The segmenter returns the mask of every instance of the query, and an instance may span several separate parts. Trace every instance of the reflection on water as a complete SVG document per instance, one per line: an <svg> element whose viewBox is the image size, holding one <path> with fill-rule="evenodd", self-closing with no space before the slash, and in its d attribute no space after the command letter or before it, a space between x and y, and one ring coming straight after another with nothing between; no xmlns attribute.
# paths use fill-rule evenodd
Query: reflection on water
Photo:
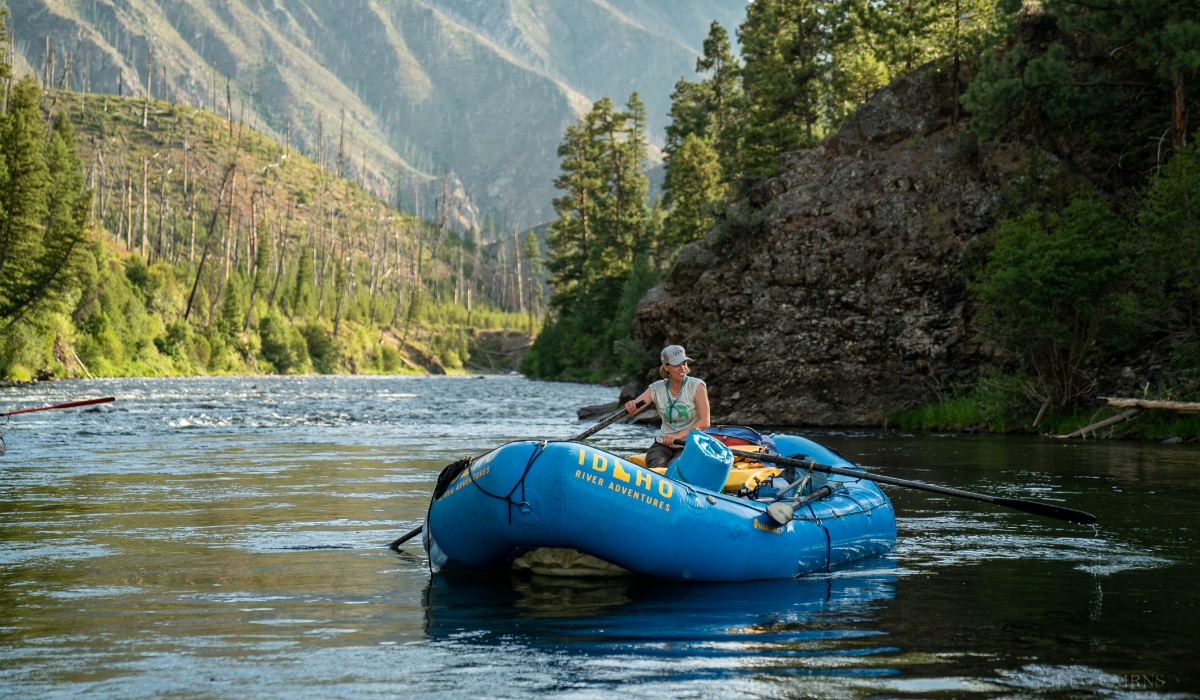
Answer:
<svg viewBox="0 0 1200 700"><path fill-rule="evenodd" d="M345 697L423 695L514 697L532 694L755 697L977 696L982 697L1179 696L1200 691L1196 618L1197 448L1131 443L1049 443L1033 438L809 432L859 462L897 476L1001 495L1057 501L1099 515L1100 528L1084 528L927 494L889 489L899 515L899 540L893 554L796 580L722 584L663 584L641 579L565 580L505 575L461 578L432 574L417 543L396 555L383 545L422 520L435 474L449 461L514 439L566 437L579 431L574 407L615 399L615 389L531 382L515 378L249 377L66 382L0 391L4 411L113 393L119 402L90 409L26 414L2 428L10 449L0 460L0 690L16 696L95 694L114 698L180 696ZM617 425L596 436L596 446L619 452L642 451L651 437L646 429Z"/></svg>
<svg viewBox="0 0 1200 700"><path fill-rule="evenodd" d="M425 595L426 632L432 640L453 641L470 632L472 645L502 645L519 638L528 647L553 648L567 645L596 657L638 656L647 658L687 660L694 673L704 676L792 668L794 659L803 658L802 668L839 668L847 675L886 675L896 672L862 657L899 650L875 644L879 632L859 627L872 617L872 602L893 597L896 564L887 558L880 558L797 580L761 581L742 583L663 583L637 578L615 579L563 579L539 576L488 578L441 575L433 577ZM722 659L717 669L706 667L710 659ZM746 664L742 669L732 665L738 658Z"/></svg>

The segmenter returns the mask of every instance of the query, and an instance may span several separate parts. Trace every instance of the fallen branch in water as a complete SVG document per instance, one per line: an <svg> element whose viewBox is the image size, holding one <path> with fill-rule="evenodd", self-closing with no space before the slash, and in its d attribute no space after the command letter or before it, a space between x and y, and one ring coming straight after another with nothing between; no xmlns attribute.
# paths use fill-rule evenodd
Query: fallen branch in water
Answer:
<svg viewBox="0 0 1200 700"><path fill-rule="evenodd" d="M1145 409L1139 407L1135 407L1115 416L1087 426L1066 435L1062 435L1050 436L1056 439L1069 439L1085 437L1090 432L1094 434L1097 430L1124 422L1133 418L1143 413Z"/></svg>

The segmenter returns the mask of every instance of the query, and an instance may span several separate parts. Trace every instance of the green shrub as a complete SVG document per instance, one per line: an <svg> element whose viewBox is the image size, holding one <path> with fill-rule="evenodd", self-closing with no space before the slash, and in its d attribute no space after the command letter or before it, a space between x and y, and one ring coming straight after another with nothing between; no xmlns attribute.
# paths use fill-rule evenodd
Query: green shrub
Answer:
<svg viewBox="0 0 1200 700"><path fill-rule="evenodd" d="M7 367L7 379L15 381L30 381L33 377L32 372L27 368L18 364L12 364Z"/></svg>
<svg viewBox="0 0 1200 700"><path fill-rule="evenodd" d="M153 342L159 353L172 359L180 371L191 372L194 359L194 349L195 342L193 329L188 322L178 319L168 325L164 335L156 337Z"/></svg>
<svg viewBox="0 0 1200 700"><path fill-rule="evenodd" d="M969 287L980 306L978 321L988 337L1020 359L1023 366L1045 385L1054 405L1065 405L1079 398L1090 387L1090 379L1084 368L1087 363L1131 347L1137 336L1125 311L1128 304L1124 282L1128 269L1123 243L1128 227L1106 202L1093 198L1076 198L1060 215L1035 209L1001 225L996 235L995 247L978 279Z"/></svg>
<svg viewBox="0 0 1200 700"><path fill-rule="evenodd" d="M1151 182L1138 218L1138 232L1145 251L1138 258L1137 275L1144 311L1155 329L1170 335L1176 346L1174 353L1186 363L1195 350L1183 346L1197 345L1200 323L1200 146L1193 144L1180 150Z"/></svg>
<svg viewBox="0 0 1200 700"><path fill-rule="evenodd" d="M340 350L331 335L318 323L313 322L304 326L300 331L306 342L306 348L315 369L318 373L329 374L336 372L341 358Z"/></svg>
<svg viewBox="0 0 1200 700"><path fill-rule="evenodd" d="M226 283L224 297L222 301L221 314L219 321L222 332L228 337L232 337L241 332L245 320L246 310L246 302L239 286L235 281L235 277L231 275Z"/></svg>
<svg viewBox="0 0 1200 700"><path fill-rule="evenodd" d="M125 276L141 294L144 300L152 299L163 283L163 276L147 266L140 255L136 254L130 254L125 263Z"/></svg>
<svg viewBox="0 0 1200 700"><path fill-rule="evenodd" d="M293 329L289 328L285 320L277 311L262 318L259 324L259 333L261 340L261 352L263 357L271 363L277 373L289 373L300 369L307 358L307 343L296 343L292 336ZM297 352L303 350L303 357Z"/></svg>
<svg viewBox="0 0 1200 700"><path fill-rule="evenodd" d="M206 327L206 339L210 351L206 369L211 372L216 372L225 371L227 365L226 358L227 344L223 335L216 324Z"/></svg>
<svg viewBox="0 0 1200 700"><path fill-rule="evenodd" d="M973 428L985 428L993 432L1007 432L1014 429L1032 428L1046 398L1044 383L1021 372L1006 374L994 369L979 377L969 388L945 393L936 403L909 410L896 412L888 416L886 423L904 429L962 430ZM1044 428L1046 415L1038 426Z"/></svg>
<svg viewBox="0 0 1200 700"><path fill-rule="evenodd" d="M469 357L468 343L464 334L435 334L431 341L431 351L439 360L443 366L454 369L461 369L464 361Z"/></svg>
<svg viewBox="0 0 1200 700"><path fill-rule="evenodd" d="M398 370L402 363L398 351L384 342L380 347L379 357L383 372L394 372Z"/></svg>
<svg viewBox="0 0 1200 700"><path fill-rule="evenodd" d="M194 343L194 353L198 360L200 367L205 368L209 366L212 355L210 344L207 338L203 336L196 336Z"/></svg>

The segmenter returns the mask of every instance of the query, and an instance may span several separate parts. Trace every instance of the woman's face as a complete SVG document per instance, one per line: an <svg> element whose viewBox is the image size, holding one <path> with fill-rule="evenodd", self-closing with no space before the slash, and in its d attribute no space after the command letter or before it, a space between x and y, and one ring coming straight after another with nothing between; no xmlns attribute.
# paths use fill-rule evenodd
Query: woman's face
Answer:
<svg viewBox="0 0 1200 700"><path fill-rule="evenodd" d="M671 378L680 381L688 374L689 370L687 361L686 361L677 365L665 365L666 369Z"/></svg>

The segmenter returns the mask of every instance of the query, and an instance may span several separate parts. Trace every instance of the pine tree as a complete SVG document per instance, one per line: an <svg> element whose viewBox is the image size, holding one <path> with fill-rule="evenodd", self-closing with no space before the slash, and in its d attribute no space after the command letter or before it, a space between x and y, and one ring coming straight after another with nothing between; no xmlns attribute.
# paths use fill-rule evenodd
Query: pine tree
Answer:
<svg viewBox="0 0 1200 700"><path fill-rule="evenodd" d="M270 248L267 242L270 234L265 220L259 220L257 228L257 240L253 280L245 319L243 325L243 331L250 327L255 309L255 303L258 298L266 293L270 282Z"/></svg>
<svg viewBox="0 0 1200 700"><path fill-rule="evenodd" d="M820 117L819 102L824 87L821 82L828 74L830 3L819 0L758 0L747 8L747 18L740 31L744 64L742 71L746 102L746 121L744 135L744 170L750 175L769 176L778 171L777 156L781 153L811 146L815 141L814 125Z"/></svg>
<svg viewBox="0 0 1200 700"><path fill-rule="evenodd" d="M314 281L313 264L314 266L313 254L311 246L303 245L300 250L295 281L291 296L291 312L293 316L298 313L306 315L311 301L312 289Z"/></svg>
<svg viewBox="0 0 1200 700"><path fill-rule="evenodd" d="M242 328L246 312L246 306L234 277L232 276L226 280L219 323L220 329L225 336L233 339Z"/></svg>
<svg viewBox="0 0 1200 700"><path fill-rule="evenodd" d="M646 227L648 180L644 171L648 153L645 108L637 93L632 93L623 111L616 110L610 98L602 98L575 124L569 125L559 149L563 173L554 184L565 193L554 201L558 219L551 224L548 238L550 283L554 293L550 304L559 314L547 324L523 366L535 374L556 376L564 366L587 365L608 355L608 333L634 260L652 246Z"/></svg>
<svg viewBox="0 0 1200 700"><path fill-rule="evenodd" d="M645 222L649 189L649 181L645 173L649 149L646 133L646 109L637 92L633 92L625 105L626 110L623 114L625 139L621 144L625 169L623 176L623 201L618 215L621 220L621 229L626 235L618 242L621 254L630 256L645 252L649 244L645 236Z"/></svg>
<svg viewBox="0 0 1200 700"><path fill-rule="evenodd" d="M740 142L740 126L738 110L743 98L740 64L734 54L728 34L722 25L714 21L710 27L710 32L704 43L704 54L697 61L696 69L698 73L706 73L710 76L703 81L709 102L710 125L706 133L710 138L720 158L723 172L730 176L737 171L737 154Z"/></svg>
<svg viewBox="0 0 1200 700"><path fill-rule="evenodd" d="M0 183L0 211L4 216L0 233L0 318L6 322L23 306L34 280L33 262L42 254L41 228L48 214L47 195L50 184L50 176L44 159L43 122L38 104L41 91L34 78L27 76L16 85L12 95L9 114L4 118L0 135L0 149L5 165Z"/></svg>
<svg viewBox="0 0 1200 700"><path fill-rule="evenodd" d="M1175 144L1187 141L1187 105L1195 107L1200 91L1187 77L1200 66L1200 6L1171 0L1117 1L1090 8L1056 0L1044 4L1026 3L1015 17L1014 43L1006 52L991 55L963 95L963 105L972 112L971 128L982 139L1019 139L1029 141L1077 169L1101 174L1109 188L1124 187L1161 168Z"/></svg>
<svg viewBox="0 0 1200 700"><path fill-rule="evenodd" d="M880 13L876 4L868 0L847 0L840 6L841 14L830 35L830 92L827 118L831 128L835 128L848 117L878 89L890 81L892 70L881 49L888 39L880 24Z"/></svg>
<svg viewBox="0 0 1200 700"><path fill-rule="evenodd" d="M527 306L530 320L530 330L532 330L534 319L541 313L542 285L540 281L543 268L540 245L536 233L531 229L526 235L521 244L521 254L526 263Z"/></svg>
<svg viewBox="0 0 1200 700"><path fill-rule="evenodd" d="M0 188L3 233L0 242L0 319L10 328L43 303L60 301L63 293L69 289L86 236L84 226L88 217L91 195L82 192L83 183L73 130L65 115L60 114L48 136L43 138L38 100L40 92L33 78L27 77L17 85L10 114L3 121L0 140L6 163Z"/></svg>
<svg viewBox="0 0 1200 700"><path fill-rule="evenodd" d="M592 227L593 239L587 255L587 275L592 284L591 303L610 310L615 304L635 254L648 248L644 239L648 184L644 171L648 148L645 133L645 109L637 94L633 93L626 105L626 111L617 111L608 97L596 102L589 117L600 149L604 197L597 207L596 225Z"/></svg>
<svg viewBox="0 0 1200 700"><path fill-rule="evenodd" d="M483 226L483 239L486 241L490 241L494 239L495 235L495 225L491 214L490 212L485 215Z"/></svg>
<svg viewBox="0 0 1200 700"><path fill-rule="evenodd" d="M0 8L0 81L6 81L12 77L12 68L11 59L5 46L9 41L9 30L8 17L9 13L7 8Z"/></svg>
<svg viewBox="0 0 1200 700"><path fill-rule="evenodd" d="M550 304L568 314L587 284L587 263L593 244L592 238L604 186L600 164L600 149L596 142L593 115L590 113L568 127L558 150L562 172L554 185L565 193L552 201L559 219L552 223L547 241L550 252L547 268L552 272L551 283L555 291Z"/></svg>
<svg viewBox="0 0 1200 700"><path fill-rule="evenodd" d="M868 4L872 16L870 22L880 40L875 48L892 73L898 75L908 73L928 61L945 54L939 51L939 44L944 42L943 31L955 8L954 1L936 0L885 0L885 2Z"/></svg>
<svg viewBox="0 0 1200 700"><path fill-rule="evenodd" d="M696 133L709 138L720 155L723 172L730 178L738 171L737 163L741 129L739 109L743 99L740 64L734 55L728 34L722 25L714 21L704 44L704 54L697 60L695 72L709 76L696 83L681 77L672 94L671 121L666 128L666 144L664 148L668 165L675 151L689 134Z"/></svg>
<svg viewBox="0 0 1200 700"><path fill-rule="evenodd" d="M664 185L667 194L666 203L673 206L665 218L662 245L668 251L677 250L680 246L703 237L714 223L724 198L723 178L718 154L709 140L696 134L689 134L673 156Z"/></svg>

